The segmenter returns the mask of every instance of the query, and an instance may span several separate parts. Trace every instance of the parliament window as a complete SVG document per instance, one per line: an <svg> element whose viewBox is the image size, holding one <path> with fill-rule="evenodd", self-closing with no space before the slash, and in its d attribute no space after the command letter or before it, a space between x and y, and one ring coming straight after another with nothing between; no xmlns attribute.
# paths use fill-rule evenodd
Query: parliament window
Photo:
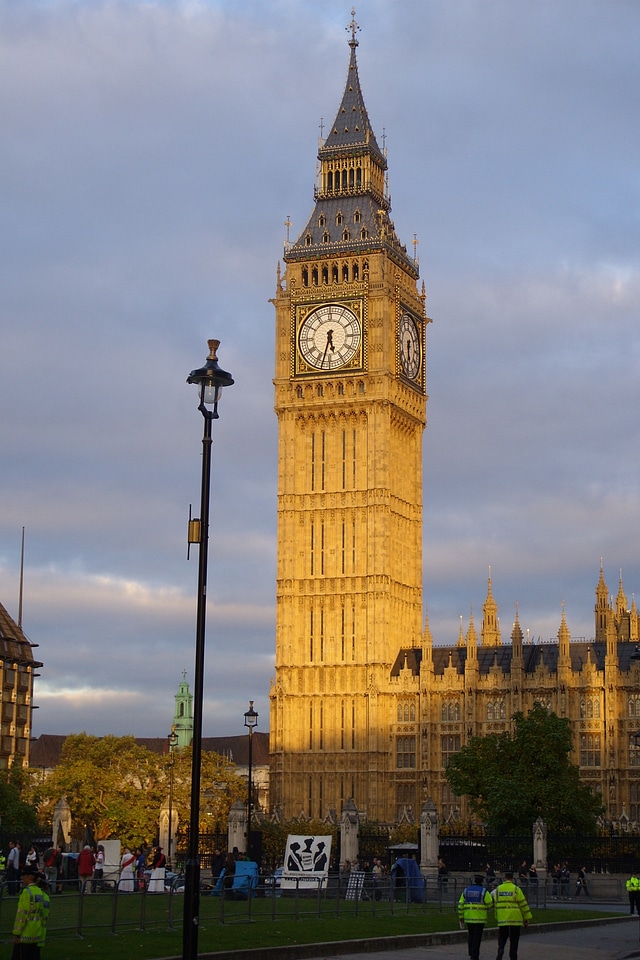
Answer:
<svg viewBox="0 0 640 960"><path fill-rule="evenodd" d="M415 736L405 736L397 738L396 744L397 752L397 766L399 769L404 768L415 768L416 764L416 740Z"/></svg>
<svg viewBox="0 0 640 960"><path fill-rule="evenodd" d="M442 706L441 717L442 723L460 721L460 705L459 701L449 700L451 701L445 701Z"/></svg>
<svg viewBox="0 0 640 960"><path fill-rule="evenodd" d="M401 702L398 704L397 715L398 722L415 722L416 714L415 707L415 703L411 702Z"/></svg>
<svg viewBox="0 0 640 960"><path fill-rule="evenodd" d="M580 765L584 767L601 767L601 738L599 734L581 734L580 741Z"/></svg>
<svg viewBox="0 0 640 960"><path fill-rule="evenodd" d="M461 745L461 740L460 735L446 735L441 737L441 751L442 755L441 762L442 767L446 768L450 758L455 754L460 751Z"/></svg>
<svg viewBox="0 0 640 960"><path fill-rule="evenodd" d="M506 704L503 698L494 702L488 702L486 710L486 717L487 721L491 721L506 720Z"/></svg>

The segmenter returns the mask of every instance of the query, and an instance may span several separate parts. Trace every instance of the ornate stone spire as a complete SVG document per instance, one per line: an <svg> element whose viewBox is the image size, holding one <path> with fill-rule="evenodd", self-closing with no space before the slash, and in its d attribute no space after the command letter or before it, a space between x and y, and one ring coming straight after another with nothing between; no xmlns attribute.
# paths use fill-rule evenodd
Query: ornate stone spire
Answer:
<svg viewBox="0 0 640 960"><path fill-rule="evenodd" d="M501 646L501 639L498 616L498 608L492 593L492 588L491 567L489 570L487 597L483 606L482 642L483 646Z"/></svg>
<svg viewBox="0 0 640 960"><path fill-rule="evenodd" d="M418 275L417 263L407 252L407 248L398 239L390 213L391 207L387 186L387 163L385 152L380 149L368 116L360 84L356 57L358 25L353 18L348 28L351 34L349 63L345 87L336 117L318 151L319 166L314 194L315 208L304 230L293 244L285 244L284 262L319 259L356 252L363 253L383 250L417 281Z"/></svg>
<svg viewBox="0 0 640 960"><path fill-rule="evenodd" d="M609 593L608 588L604 579L602 558L600 559L600 566L599 579L595 590L596 598L594 611L595 619L595 640L601 642L606 640L608 614L609 612Z"/></svg>
<svg viewBox="0 0 640 960"><path fill-rule="evenodd" d="M559 649L559 657L564 660L568 660L569 656L569 651L570 633L566 621L565 609L563 600L562 605L561 624L558 631Z"/></svg>
<svg viewBox="0 0 640 960"><path fill-rule="evenodd" d="M622 571L620 568L619 579L619 587L616 599L616 616L619 622L627 611L627 598L624 591L623 584Z"/></svg>

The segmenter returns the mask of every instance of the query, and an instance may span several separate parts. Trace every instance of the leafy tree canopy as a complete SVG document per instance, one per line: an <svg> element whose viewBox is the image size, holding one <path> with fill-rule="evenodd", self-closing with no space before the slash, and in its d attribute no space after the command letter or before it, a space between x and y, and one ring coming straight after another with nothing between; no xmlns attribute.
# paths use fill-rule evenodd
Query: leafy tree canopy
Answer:
<svg viewBox="0 0 640 960"><path fill-rule="evenodd" d="M28 776L26 771L18 765L0 773L0 817L4 833L20 835L35 833L37 829L37 808L25 797L28 793Z"/></svg>
<svg viewBox="0 0 640 960"><path fill-rule="evenodd" d="M82 733L66 738L58 766L45 780L34 784L33 795L42 812L51 818L56 802L64 796L69 804L74 824L89 827L96 841L114 836L130 846L149 845L156 841L161 808L168 796L173 773L173 807L182 823L188 820L190 803L191 749L176 750L172 756L156 754L137 744L134 737L96 737ZM237 799L246 798L246 787L232 763L218 754L203 752L201 783L201 830L210 830L212 818L225 824L230 805Z"/></svg>
<svg viewBox="0 0 640 960"><path fill-rule="evenodd" d="M534 822L540 816L551 832L575 831L582 833L595 833L596 819L603 811L601 799L580 781L578 767L570 762L571 733L568 719L559 717L538 704L526 716L520 711L513 716L513 732L473 737L449 762L446 773L451 788L459 796L466 795L470 801L472 812L486 823L489 832L515 835L530 832Z"/></svg>

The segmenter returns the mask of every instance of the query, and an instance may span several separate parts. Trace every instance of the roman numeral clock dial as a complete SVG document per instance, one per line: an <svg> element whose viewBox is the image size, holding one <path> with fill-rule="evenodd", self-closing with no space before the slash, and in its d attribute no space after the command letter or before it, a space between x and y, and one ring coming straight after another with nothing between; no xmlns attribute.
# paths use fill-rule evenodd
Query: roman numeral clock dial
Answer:
<svg viewBox="0 0 640 960"><path fill-rule="evenodd" d="M348 365L358 353L361 342L361 331L360 324L355 314L341 304L326 304L311 311L301 325L298 337L298 348L301 356L309 366L320 371L334 370Z"/></svg>
<svg viewBox="0 0 640 960"><path fill-rule="evenodd" d="M400 359L404 375L411 380L415 380L420 372L421 358L421 338L415 320L409 314L404 314L401 319L399 329Z"/></svg>

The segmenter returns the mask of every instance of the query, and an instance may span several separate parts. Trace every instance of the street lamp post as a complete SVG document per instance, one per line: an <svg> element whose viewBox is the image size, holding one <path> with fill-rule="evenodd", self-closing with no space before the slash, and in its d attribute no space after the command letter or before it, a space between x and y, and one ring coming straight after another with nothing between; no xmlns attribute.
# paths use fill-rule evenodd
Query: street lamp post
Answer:
<svg viewBox="0 0 640 960"><path fill-rule="evenodd" d="M248 791L247 814L247 834L246 853L251 858L251 830L252 808L252 743L253 729L257 726L258 714L253 707L253 701L249 701L249 710L244 713L244 725L249 729L249 752L248 775Z"/></svg>
<svg viewBox="0 0 640 960"><path fill-rule="evenodd" d="M169 754L170 761L169 764L169 772L170 776L169 785L169 812L167 864L171 870L172 867L172 839L173 797L174 771L174 751L179 739L173 724L171 730L168 736Z"/></svg>
<svg viewBox="0 0 640 960"><path fill-rule="evenodd" d="M189 543L199 543L199 565L197 606L192 753L190 818L187 858L185 866L185 882L183 928L183 960L197 960L200 895L199 827L202 748L202 722L203 704L207 574L211 457L211 421L219 418L218 405L222 388L235 383L230 374L219 368L216 352L220 341L208 340L209 354L204 366L191 372L186 382L197 385L200 402L198 408L204 417L200 519L189 520Z"/></svg>

